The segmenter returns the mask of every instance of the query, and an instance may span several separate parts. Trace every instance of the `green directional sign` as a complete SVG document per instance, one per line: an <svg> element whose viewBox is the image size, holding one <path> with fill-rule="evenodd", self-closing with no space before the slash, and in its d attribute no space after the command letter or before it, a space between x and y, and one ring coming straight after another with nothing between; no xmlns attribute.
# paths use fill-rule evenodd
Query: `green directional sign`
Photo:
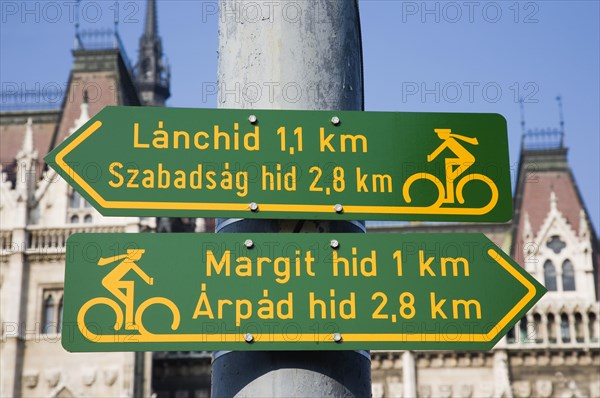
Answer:
<svg viewBox="0 0 600 398"><path fill-rule="evenodd" d="M102 214L110 216L194 216L259 218L422 220L504 222L512 217L512 206L506 120L497 114L422 113L379 112L192 109L140 107L107 107L51 152L45 159L67 182L73 186Z"/></svg>
<svg viewBox="0 0 600 398"><path fill-rule="evenodd" d="M547 290L482 234L109 234L75 234L67 241L65 292L62 343L68 351L85 352L105 351L276 350L431 349L490 349L545 294Z"/></svg>

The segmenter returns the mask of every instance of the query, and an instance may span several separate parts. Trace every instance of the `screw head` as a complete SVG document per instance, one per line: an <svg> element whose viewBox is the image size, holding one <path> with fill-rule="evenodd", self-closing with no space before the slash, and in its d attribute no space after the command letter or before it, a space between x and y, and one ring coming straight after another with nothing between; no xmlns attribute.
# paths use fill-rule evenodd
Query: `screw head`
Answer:
<svg viewBox="0 0 600 398"><path fill-rule="evenodd" d="M338 343L342 342L342 335L339 333L334 333L332 337L335 342Z"/></svg>
<svg viewBox="0 0 600 398"><path fill-rule="evenodd" d="M246 241L245 239L244 246L249 249L253 247L254 245L253 241L251 239L247 239Z"/></svg>
<svg viewBox="0 0 600 398"><path fill-rule="evenodd" d="M343 208L342 204L336 204L334 207L335 212L339 214L343 213Z"/></svg>
<svg viewBox="0 0 600 398"><path fill-rule="evenodd" d="M248 117L248 121L252 124L255 124L257 121L257 117L253 114Z"/></svg>
<svg viewBox="0 0 600 398"><path fill-rule="evenodd" d="M249 209L253 212L257 212L258 210L258 204L255 202L251 202L249 205Z"/></svg>
<svg viewBox="0 0 600 398"><path fill-rule="evenodd" d="M331 123L336 126L338 126L341 122L339 117L335 116L334 115L331 119Z"/></svg>
<svg viewBox="0 0 600 398"><path fill-rule="evenodd" d="M340 242L334 239L330 241L330 246L334 249L335 249L339 248L340 244L338 243Z"/></svg>
<svg viewBox="0 0 600 398"><path fill-rule="evenodd" d="M246 333L244 336L244 340L248 343L252 343L254 340L254 338L252 334L250 333Z"/></svg>

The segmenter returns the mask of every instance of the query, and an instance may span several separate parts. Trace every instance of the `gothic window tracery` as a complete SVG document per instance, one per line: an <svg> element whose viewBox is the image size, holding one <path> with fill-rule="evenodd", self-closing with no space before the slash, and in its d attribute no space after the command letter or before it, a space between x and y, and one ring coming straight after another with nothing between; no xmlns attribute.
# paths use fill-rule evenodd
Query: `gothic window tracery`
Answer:
<svg viewBox="0 0 600 398"><path fill-rule="evenodd" d="M561 337L562 341L566 343L571 341L569 326L569 322L568 315L564 313L563 312L560 316L560 323Z"/></svg>
<svg viewBox="0 0 600 398"><path fill-rule="evenodd" d="M69 197L67 216L68 222L72 224L77 224L81 222L88 223L93 223L92 211L92 207L90 203L84 198L75 190L73 189L70 194Z"/></svg>
<svg viewBox="0 0 600 398"><path fill-rule="evenodd" d="M596 314L595 314L591 312L588 315L588 330L590 338L590 341L594 342L598 342L599 338L599 335L598 335L600 327Z"/></svg>
<svg viewBox="0 0 600 398"><path fill-rule="evenodd" d="M535 341L537 343L542 343L543 341L542 324L542 318L540 314L535 312L533 318L534 322L533 329Z"/></svg>
<svg viewBox="0 0 600 398"><path fill-rule="evenodd" d="M575 342L580 343L584 342L584 333L583 322L583 318L581 313L577 312L575 315L574 319L575 323Z"/></svg>
<svg viewBox="0 0 600 398"><path fill-rule="evenodd" d="M557 235L553 235L548 241L546 245L556 254L558 254L566 247L566 243L560 239L561 238Z"/></svg>
<svg viewBox="0 0 600 398"><path fill-rule="evenodd" d="M63 289L45 289L42 296L43 300L42 305L41 332L45 334L56 334L61 333L62 316L63 308Z"/></svg>
<svg viewBox="0 0 600 398"><path fill-rule="evenodd" d="M544 277L545 287L550 291L557 291L556 270L553 264L550 260L546 260L544 264Z"/></svg>
<svg viewBox="0 0 600 398"><path fill-rule="evenodd" d="M519 325L519 335L520 333L519 340L524 343L525 343L529 342L528 327L527 319L528 318L524 317L520 320Z"/></svg>
<svg viewBox="0 0 600 398"><path fill-rule="evenodd" d="M570 260L568 259L563 262L562 267L562 281L563 291L575 291L575 275L573 266Z"/></svg>
<svg viewBox="0 0 600 398"><path fill-rule="evenodd" d="M55 318L55 310L56 310L53 296L49 295L44 302L43 317L43 327L42 331L47 334L51 333L55 333L57 330L55 322L54 324Z"/></svg>
<svg viewBox="0 0 600 398"><path fill-rule="evenodd" d="M550 343L556 343L557 341L556 328L556 320L554 314L551 313L547 315L547 327L548 339Z"/></svg>

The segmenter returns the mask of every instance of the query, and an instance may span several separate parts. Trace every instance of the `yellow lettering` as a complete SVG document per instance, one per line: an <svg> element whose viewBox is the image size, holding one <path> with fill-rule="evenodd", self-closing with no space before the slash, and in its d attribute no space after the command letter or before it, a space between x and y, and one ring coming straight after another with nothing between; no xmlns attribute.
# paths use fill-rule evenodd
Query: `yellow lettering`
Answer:
<svg viewBox="0 0 600 398"><path fill-rule="evenodd" d="M109 185L114 188L118 188L123 184L124 180L123 176L117 171L114 169L117 168L122 169L123 167L122 163L116 162L112 162L109 167L109 171L113 176L117 177L117 181L116 182L112 181L109 181Z"/></svg>
<svg viewBox="0 0 600 398"><path fill-rule="evenodd" d="M239 263L236 267L236 274L243 277L248 276L252 276L252 266L251 259L247 257L239 257L236 261Z"/></svg>
<svg viewBox="0 0 600 398"><path fill-rule="evenodd" d="M425 262L424 258L424 254L422 250L419 250L420 275L421 276L425 276L425 272L427 271L427 273L431 276L436 276L432 269L431 268L431 263L433 262L434 258L435 257L430 257Z"/></svg>
<svg viewBox="0 0 600 398"><path fill-rule="evenodd" d="M138 123L134 123L134 148L148 148L151 146L150 145L146 143L144 144L139 143L139 125Z"/></svg>
<svg viewBox="0 0 600 398"><path fill-rule="evenodd" d="M127 188L138 188L139 186L139 184L135 182L135 180L137 177L139 173L139 170L135 169L128 169L127 172L129 173L130 177L130 178L127 184Z"/></svg>
<svg viewBox="0 0 600 398"><path fill-rule="evenodd" d="M360 140L361 142L362 152L365 153L367 152L367 140L365 136L358 134L360 135L341 134L340 138L341 146L341 152L346 152L346 141L351 140L352 152L357 152L357 141Z"/></svg>
<svg viewBox="0 0 600 398"><path fill-rule="evenodd" d="M186 174L183 170L178 170L174 173L176 177L173 182L174 186L179 189L185 189L186 187Z"/></svg>
<svg viewBox="0 0 600 398"><path fill-rule="evenodd" d="M207 250L206 255L206 268L207 266L206 275L208 276L212 276L212 269L214 268L216 275L220 275L225 267L225 275L230 277L230 251L226 250L223 254L221 260L217 263L216 259L212 251L213 250Z"/></svg>
<svg viewBox="0 0 600 398"><path fill-rule="evenodd" d="M202 144L200 142L200 137L202 137L208 140L209 136L206 132L202 131L199 131L195 134L194 139L194 144L196 148L203 150L208 148L210 144L206 143Z"/></svg>
<svg viewBox="0 0 600 398"><path fill-rule="evenodd" d="M153 135L156 137L152 140L152 146L156 148L161 149L167 148L169 147L168 140L168 133L164 130L162 130L163 126L163 122L159 120L158 125L158 129L154 131Z"/></svg>
<svg viewBox="0 0 600 398"><path fill-rule="evenodd" d="M280 284L284 284L288 282L290 278L290 262L289 258L279 257L274 260L274 273L278 276L275 280ZM279 268L281 264L283 264L283 268Z"/></svg>
<svg viewBox="0 0 600 398"><path fill-rule="evenodd" d="M189 138L190 140L189 134L185 131L174 131L174 140L173 147L176 149L180 148L179 147L179 137L183 137L184 142L182 143L184 144L183 148L188 149L189 149Z"/></svg>
<svg viewBox="0 0 600 398"><path fill-rule="evenodd" d="M154 173L152 170L148 169L143 171L143 175L145 176L142 180L142 185L146 188L154 188Z"/></svg>
<svg viewBox="0 0 600 398"><path fill-rule="evenodd" d="M334 135L333 133L328 135L326 139L325 136L325 129L321 127L320 130L320 150L321 152L325 152L326 147L330 152L335 152L335 150L331 144L330 141L333 139Z"/></svg>
<svg viewBox="0 0 600 398"><path fill-rule="evenodd" d="M470 319L470 305L474 305L477 319L481 319L481 308L480 303L476 300L453 300L453 315L454 319L458 319L459 315L459 306L462 306L465 315L465 319Z"/></svg>

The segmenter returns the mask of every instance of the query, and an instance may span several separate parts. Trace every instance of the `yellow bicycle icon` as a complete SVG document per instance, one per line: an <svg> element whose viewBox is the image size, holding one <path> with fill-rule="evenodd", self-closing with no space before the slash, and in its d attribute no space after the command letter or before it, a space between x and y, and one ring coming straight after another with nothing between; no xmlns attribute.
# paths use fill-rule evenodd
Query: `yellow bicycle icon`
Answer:
<svg viewBox="0 0 600 398"><path fill-rule="evenodd" d="M454 203L457 201L461 204L465 203L463 192L464 187L467 182L475 180L480 180L487 184L491 191L491 200L487 205L480 209L472 209L475 210L491 210L497 202L498 198L498 190L496 184L488 177L484 175L475 173L466 175L459 179L458 177L464 174L467 169L473 165L476 159L458 140L474 145L478 145L477 138L453 134L451 129L440 129L434 129L434 131L443 142L431 154L427 155L427 161L431 162L435 159L447 148L455 154L455 158L445 157L446 182L445 187L440 179L430 173L422 172L416 173L410 176L405 182L403 186L403 195L404 199L407 203L411 203L410 187L415 181L423 179L428 180L434 183L438 190L438 196L434 204L428 206L429 209L438 208L447 203ZM451 208L447 208L445 213L451 214L454 213ZM458 179L458 181L455 188L455 181Z"/></svg>
<svg viewBox="0 0 600 398"><path fill-rule="evenodd" d="M161 304L165 306L172 312L173 320L170 326L173 331L179 327L180 319L180 313L178 307L170 300L164 297L152 297L142 302L134 312L134 281L122 279L130 271L134 272L145 282L149 285L155 284L153 278L146 274L135 262L139 260L146 251L142 249L130 249L124 254L107 258L100 258L97 266L103 266L121 260L102 280L102 285L125 305L125 317L121 306L116 301L108 297L95 297L86 302L79 310L77 321L82 334L92 340L90 337L102 337L89 331L85 323L85 315L90 308L97 305L105 305L109 307L115 312L116 318L114 326L114 331L121 330L124 325L126 330L137 330L141 334L149 333L143 326L142 315L149 306L156 304Z"/></svg>

